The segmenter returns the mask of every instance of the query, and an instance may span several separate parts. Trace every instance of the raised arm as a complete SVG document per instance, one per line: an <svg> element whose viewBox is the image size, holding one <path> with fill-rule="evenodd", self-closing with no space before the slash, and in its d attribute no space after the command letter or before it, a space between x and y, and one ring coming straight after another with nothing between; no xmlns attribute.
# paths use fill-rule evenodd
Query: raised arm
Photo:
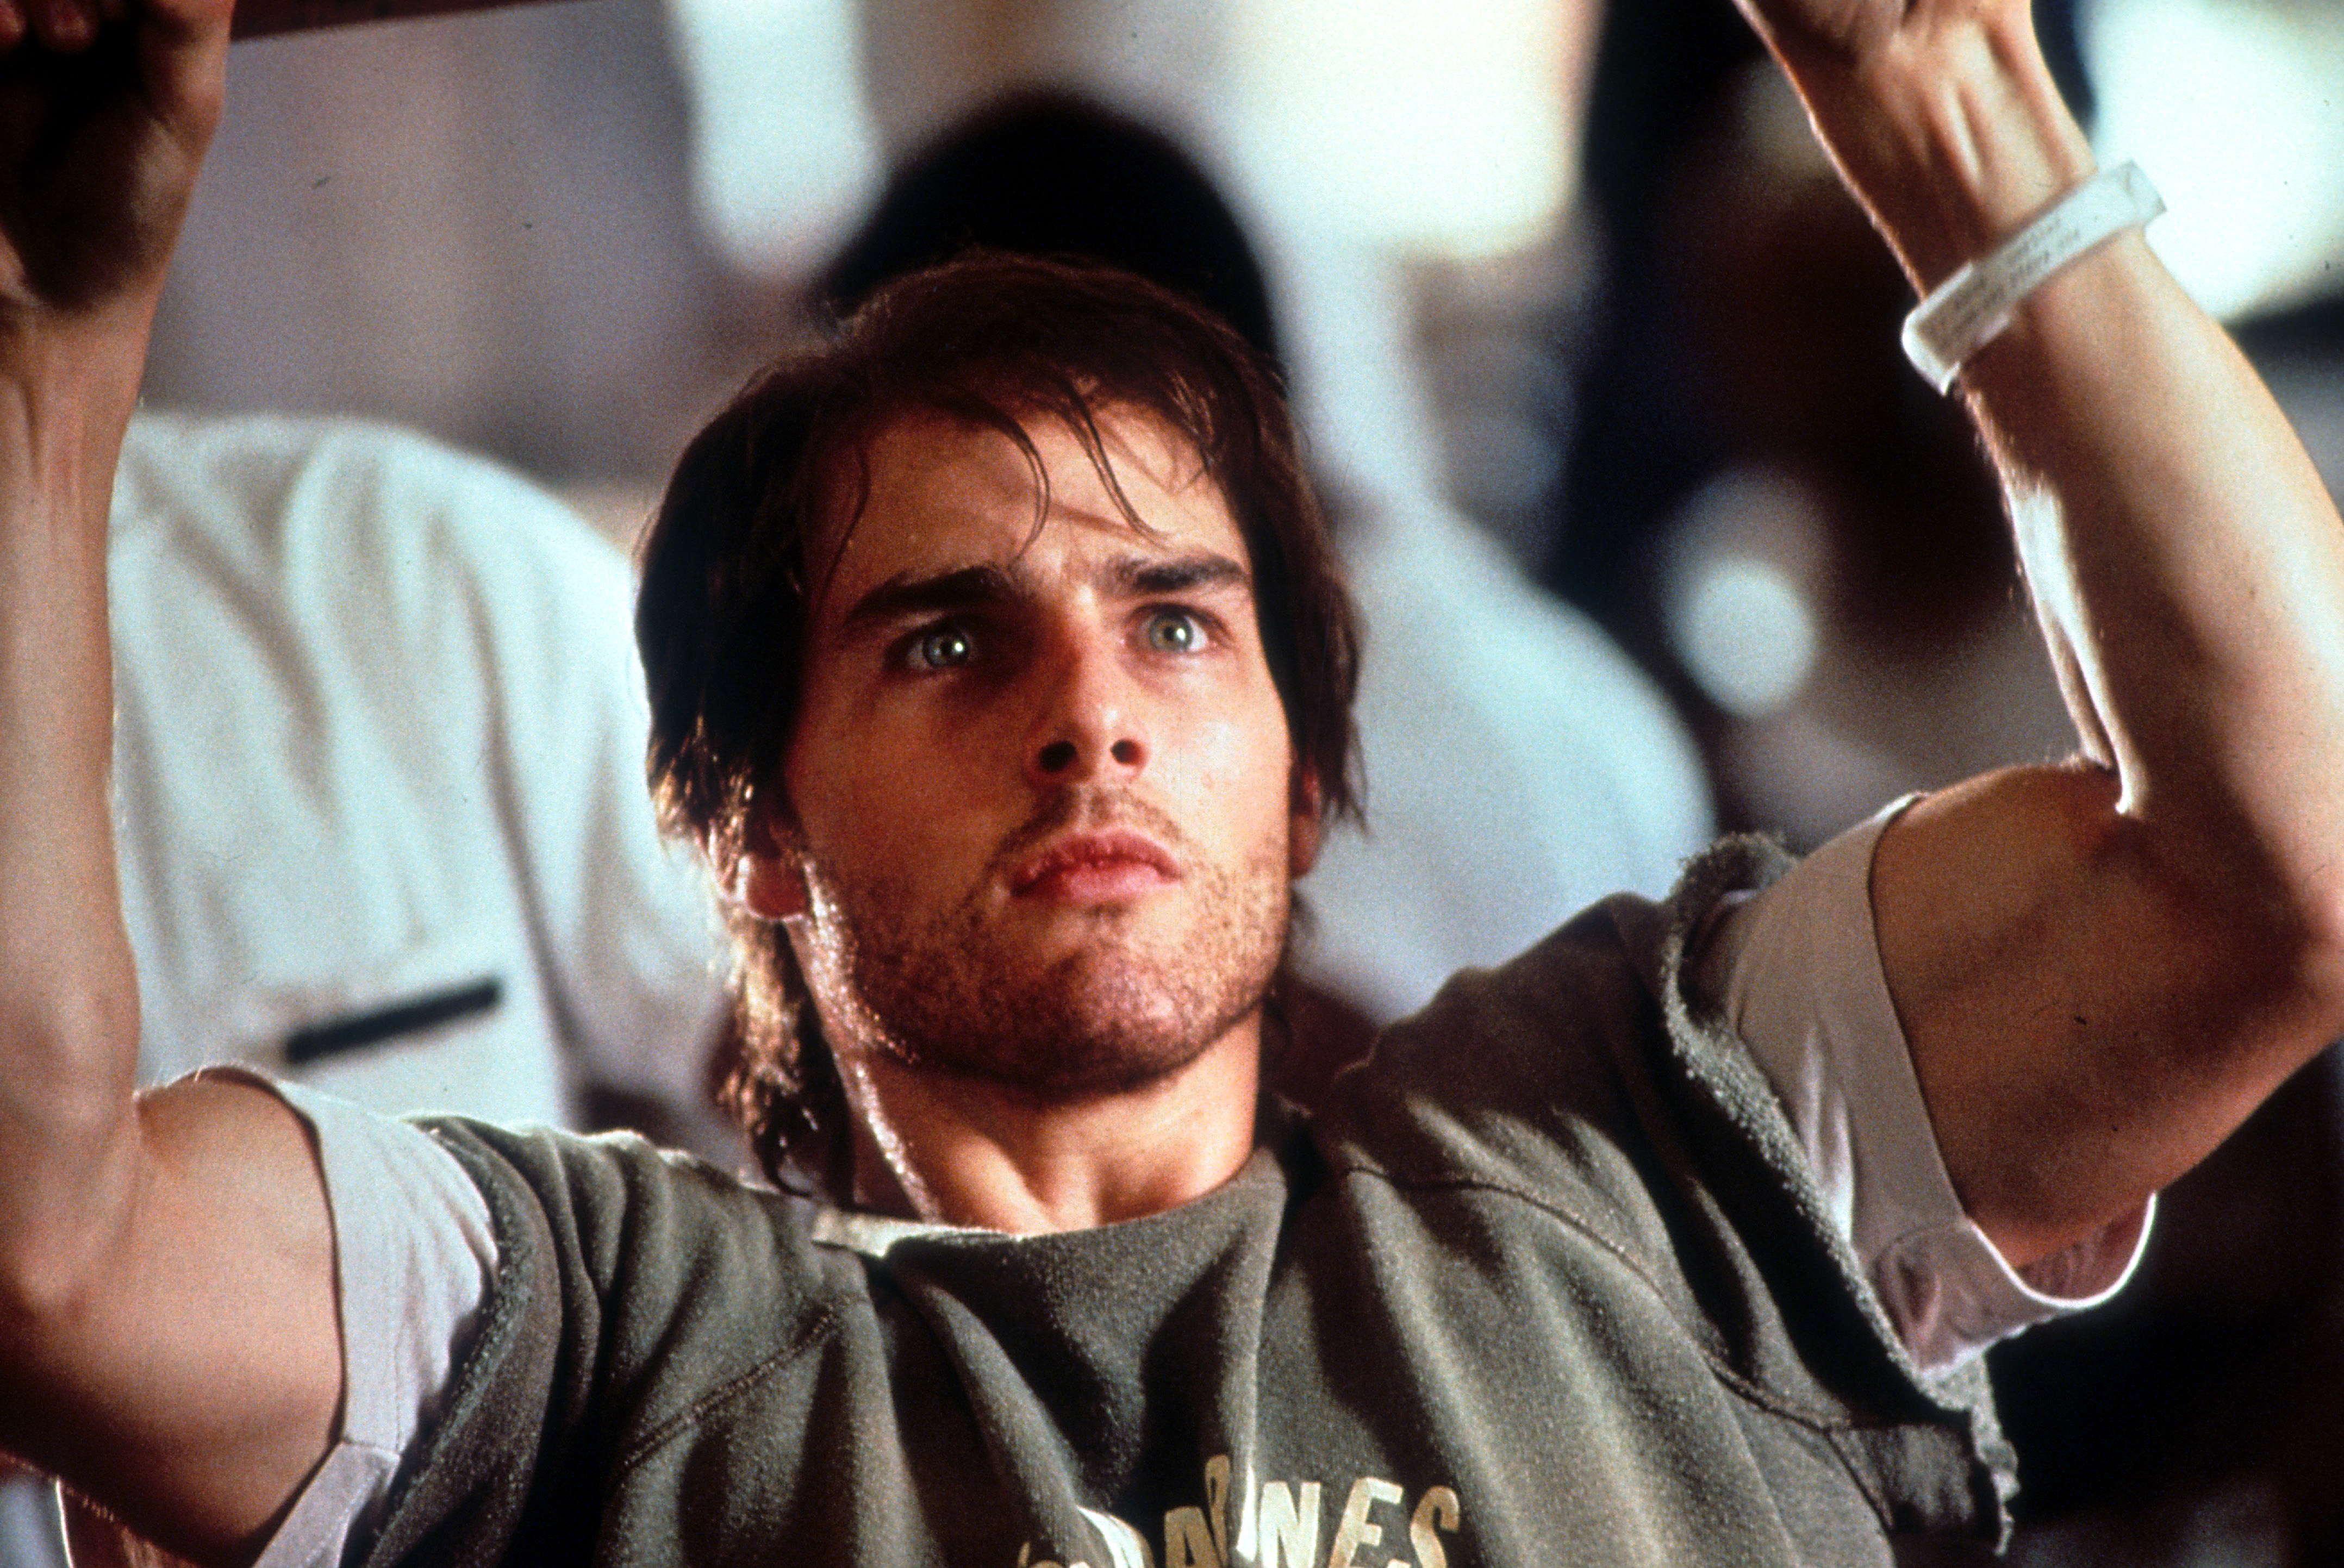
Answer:
<svg viewBox="0 0 2344 1568"><path fill-rule="evenodd" d="M163 1545L205 1561L245 1558L325 1449L341 1386L328 1226L314 1161L298 1123L269 1095L230 1084L200 1085L135 1101L138 1001L116 883L109 802L112 706L106 579L108 493L167 258L219 106L227 1L0 0L0 1447L52 1471Z"/></svg>
<svg viewBox="0 0 2344 1568"><path fill-rule="evenodd" d="M2203 1157L2287 1075L2344 1030L2344 532L2319 479L2271 398L2225 334L2186 297L2135 231L2103 246L2038 289L1962 373L1961 388L2003 473L2030 587L2083 743L2073 764L1993 774L1921 802L1884 836L1874 869L1873 897L1885 971L1952 1176L1971 1214L2016 1262L2045 1256L2125 1212ZM1984 254L2094 170L2090 151L2044 68L2023 0L1746 0L1846 178L1922 289Z"/></svg>

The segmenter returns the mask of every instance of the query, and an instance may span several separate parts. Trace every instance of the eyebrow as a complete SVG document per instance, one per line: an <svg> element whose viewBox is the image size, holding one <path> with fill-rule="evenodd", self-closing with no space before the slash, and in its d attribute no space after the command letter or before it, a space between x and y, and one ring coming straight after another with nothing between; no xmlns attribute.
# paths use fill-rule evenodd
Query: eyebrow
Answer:
<svg viewBox="0 0 2344 1568"><path fill-rule="evenodd" d="M863 594L843 618L841 629L849 632L909 617L933 615L1014 600L1028 590L1027 575L1014 561L1008 568L987 562L923 578L898 574ZM1252 588L1251 574L1241 563L1215 552L1199 552L1168 558L1126 556L1108 561L1099 575L1105 585L1119 597L1131 598L1189 592L1203 588Z"/></svg>
<svg viewBox="0 0 2344 1568"><path fill-rule="evenodd" d="M1217 553L1200 552L1168 559L1131 557L1119 558L1109 565L1108 578L1126 595L1138 597L1185 592L1202 588L1236 588L1251 590L1251 573L1238 562Z"/></svg>
<svg viewBox="0 0 2344 1568"><path fill-rule="evenodd" d="M842 629L851 631L910 616L931 614L1011 599L1016 596L1016 586L1010 572L996 565L982 564L928 577L897 576L885 580L860 597L842 619Z"/></svg>

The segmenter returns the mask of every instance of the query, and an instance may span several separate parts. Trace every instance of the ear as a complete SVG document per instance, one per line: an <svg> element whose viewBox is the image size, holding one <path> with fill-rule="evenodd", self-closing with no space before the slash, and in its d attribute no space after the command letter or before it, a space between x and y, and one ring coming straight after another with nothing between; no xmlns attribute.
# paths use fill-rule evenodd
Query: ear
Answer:
<svg viewBox="0 0 2344 1568"><path fill-rule="evenodd" d="M1324 796L1314 767L1300 763L1294 770L1290 794L1289 876L1298 879L1315 864L1320 845L1323 822Z"/></svg>
<svg viewBox="0 0 2344 1568"><path fill-rule="evenodd" d="M774 821L770 813L753 807L747 836L748 844L729 865L717 868L723 897L760 919L771 921L805 913L809 901L793 830Z"/></svg>

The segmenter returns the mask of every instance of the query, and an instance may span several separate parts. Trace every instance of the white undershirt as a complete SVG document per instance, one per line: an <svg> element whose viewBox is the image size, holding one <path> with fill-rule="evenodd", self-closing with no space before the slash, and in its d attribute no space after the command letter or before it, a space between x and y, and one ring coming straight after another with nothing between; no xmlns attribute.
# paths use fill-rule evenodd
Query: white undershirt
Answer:
<svg viewBox="0 0 2344 1568"><path fill-rule="evenodd" d="M1694 965L1693 986L1718 1003L1772 1083L1803 1148L1837 1230L1848 1240L1915 1363L1925 1375L1942 1375L2034 1323L2103 1302L2124 1286L2146 1248L2155 1200L2092 1237L2021 1271L2014 1268L1962 1209L1947 1173L1888 991L1871 918L1869 875L1878 837L1910 798L1828 843L1763 893L1743 897L1718 925Z"/></svg>
<svg viewBox="0 0 2344 1568"><path fill-rule="evenodd" d="M344 1358L343 1412L338 1437L254 1568L336 1568L348 1539L381 1507L405 1452L435 1418L496 1266L496 1244L487 1202L450 1154L418 1128L297 1084L270 1085L315 1131L334 1233Z"/></svg>
<svg viewBox="0 0 2344 1568"><path fill-rule="evenodd" d="M2014 1269L1962 1211L1945 1169L1883 976L1870 910L1869 872L1874 844L1902 802L1824 847L1765 891L1745 898L1719 920L1695 966L1694 984L1719 1002L1781 1097L1834 1217L1921 1371L1942 1375L2034 1322L2099 1303L2123 1287L2144 1251L2155 1201L2088 1241L2023 1271ZM343 1431L257 1568L330 1568L347 1540L383 1502L402 1452L433 1418L497 1263L487 1205L450 1154L419 1129L292 1086L276 1086L316 1133L335 1229L346 1375Z"/></svg>

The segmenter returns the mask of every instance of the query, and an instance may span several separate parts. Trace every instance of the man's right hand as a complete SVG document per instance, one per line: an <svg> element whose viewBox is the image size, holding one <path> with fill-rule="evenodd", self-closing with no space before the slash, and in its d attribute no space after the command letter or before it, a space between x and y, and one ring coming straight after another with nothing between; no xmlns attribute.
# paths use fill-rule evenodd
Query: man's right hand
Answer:
<svg viewBox="0 0 2344 1568"><path fill-rule="evenodd" d="M29 312L76 318L116 303L152 304L219 111L231 0L158 0L132 8L125 0L0 0L0 309L21 321Z"/></svg>

